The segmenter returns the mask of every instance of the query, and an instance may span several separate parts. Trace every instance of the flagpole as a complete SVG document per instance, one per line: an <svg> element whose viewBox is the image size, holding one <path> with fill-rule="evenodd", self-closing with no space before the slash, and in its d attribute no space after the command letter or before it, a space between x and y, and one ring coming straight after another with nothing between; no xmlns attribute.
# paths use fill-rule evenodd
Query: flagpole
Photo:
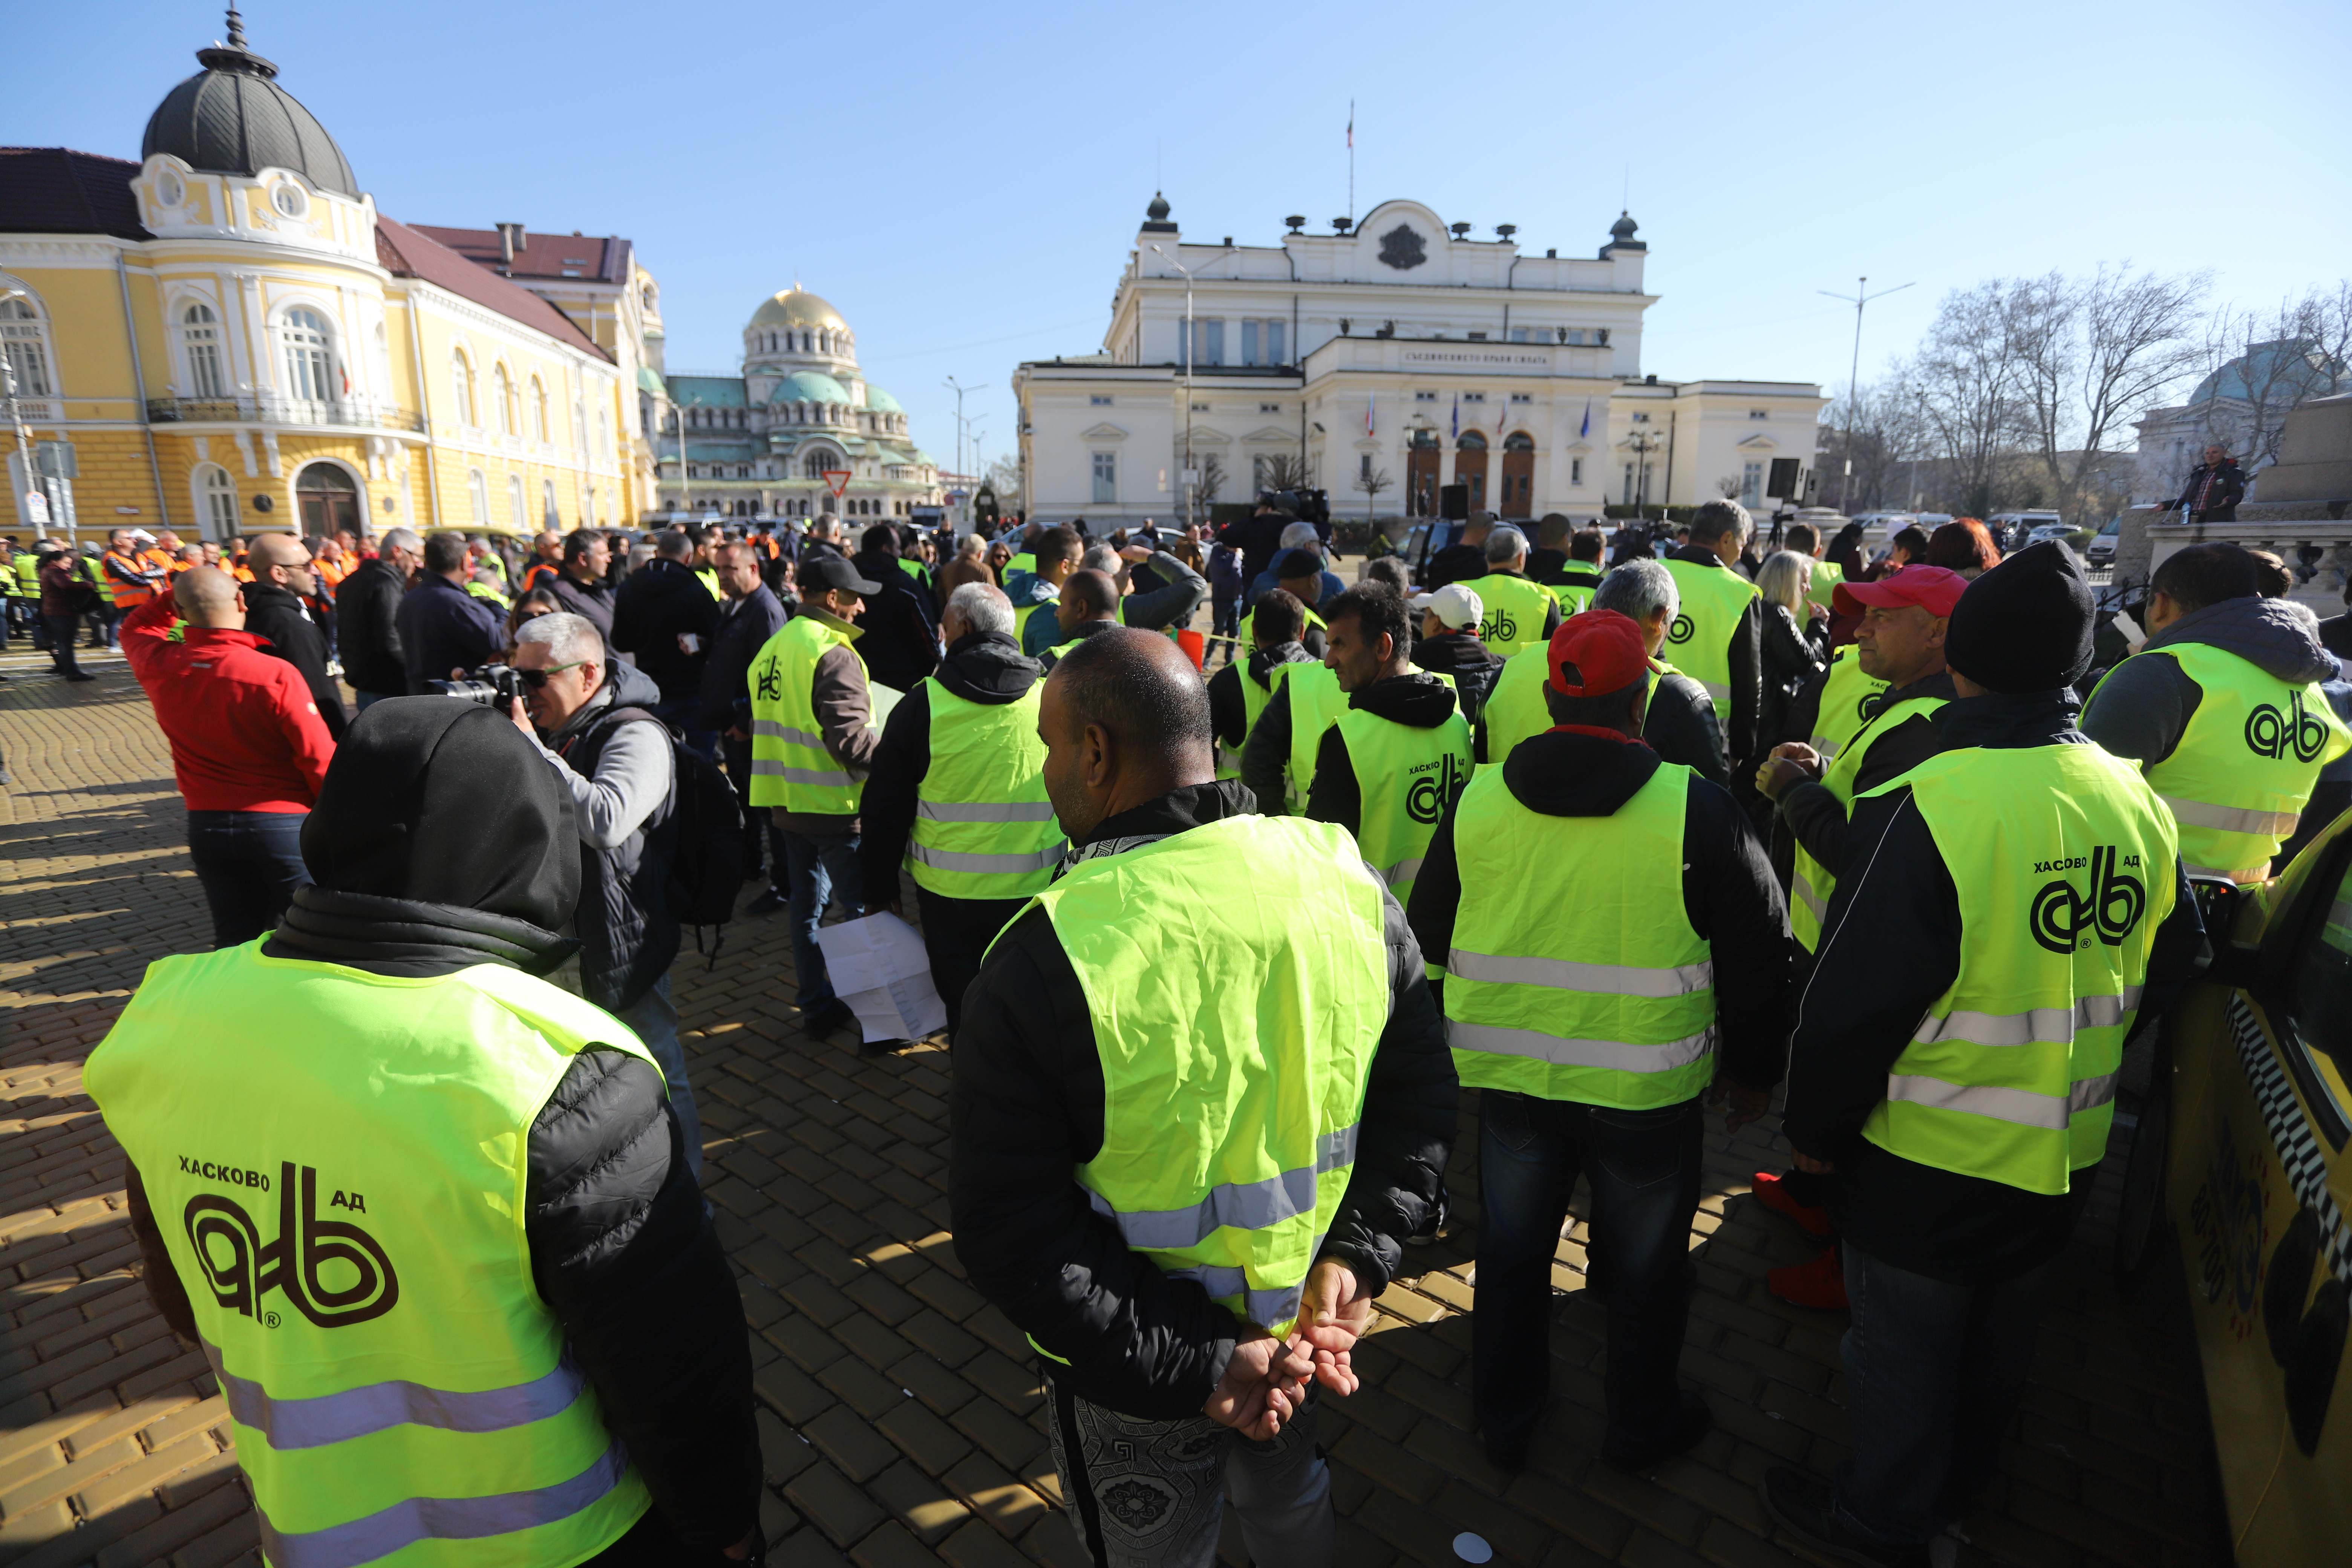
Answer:
<svg viewBox="0 0 2352 1568"><path fill-rule="evenodd" d="M1347 137L1349 168L1349 177L1348 212L1351 226L1353 223L1354 153L1352 129L1354 103L1351 99Z"/></svg>

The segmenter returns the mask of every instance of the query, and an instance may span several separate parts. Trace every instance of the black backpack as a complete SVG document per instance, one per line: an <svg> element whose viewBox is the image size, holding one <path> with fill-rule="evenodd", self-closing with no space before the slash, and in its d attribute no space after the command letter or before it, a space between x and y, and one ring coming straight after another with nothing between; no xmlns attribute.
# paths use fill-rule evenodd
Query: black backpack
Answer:
<svg viewBox="0 0 2352 1568"><path fill-rule="evenodd" d="M673 739L677 831L667 893L670 910L682 923L696 927L696 952L702 952L700 927L714 927L714 939L708 956L713 968L724 938L723 926L731 917L741 889L745 821L735 787L713 760Z"/></svg>

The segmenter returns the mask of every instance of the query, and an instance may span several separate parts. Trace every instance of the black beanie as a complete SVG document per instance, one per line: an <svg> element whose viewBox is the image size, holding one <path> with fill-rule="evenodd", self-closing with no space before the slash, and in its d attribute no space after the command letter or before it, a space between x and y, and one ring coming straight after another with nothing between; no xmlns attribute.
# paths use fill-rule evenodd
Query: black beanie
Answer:
<svg viewBox="0 0 2352 1568"><path fill-rule="evenodd" d="M2064 544L2050 540L2009 556L1969 584L1951 613L1947 630L1946 657L1948 667L1994 693L2026 693L2071 686L2088 670L2093 655L2094 610L2090 588L2078 558Z"/></svg>

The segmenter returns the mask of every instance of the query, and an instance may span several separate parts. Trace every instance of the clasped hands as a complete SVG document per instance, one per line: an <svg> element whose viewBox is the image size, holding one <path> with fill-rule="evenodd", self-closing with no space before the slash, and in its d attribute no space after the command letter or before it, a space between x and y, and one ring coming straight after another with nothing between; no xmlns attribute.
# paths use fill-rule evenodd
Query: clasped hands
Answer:
<svg viewBox="0 0 2352 1568"><path fill-rule="evenodd" d="M1823 761L1815 749L1807 743L1794 742L1777 744L1755 773L1755 786L1769 799L1776 801L1788 787L1798 782L1818 781L1823 773Z"/></svg>
<svg viewBox="0 0 2352 1568"><path fill-rule="evenodd" d="M1237 1341L1223 1377L1202 1407L1203 1414L1256 1441L1269 1440L1295 1417L1303 1405L1309 1377L1339 1394L1353 1394L1360 1383L1351 1368L1352 1345L1369 1328L1373 1311L1352 1268L1328 1258L1315 1264L1303 1290L1297 1320L1290 1334L1280 1340L1252 1324Z"/></svg>

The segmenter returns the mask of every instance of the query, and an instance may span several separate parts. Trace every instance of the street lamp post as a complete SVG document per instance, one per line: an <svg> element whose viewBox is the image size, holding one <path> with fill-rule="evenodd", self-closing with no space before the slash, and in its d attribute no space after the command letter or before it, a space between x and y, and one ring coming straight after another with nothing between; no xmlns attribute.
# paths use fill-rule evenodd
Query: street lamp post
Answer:
<svg viewBox="0 0 2352 1568"><path fill-rule="evenodd" d="M1193 357L1195 332L1193 310L1193 281L1195 273L1235 252L1231 246L1196 268L1187 268L1178 262L1161 247L1154 243L1150 247L1185 279L1185 316L1183 379L1185 407L1183 482L1185 489L1185 518L1188 526L1200 522L1196 514L1197 481L1193 477L1197 472L1192 433Z"/></svg>
<svg viewBox="0 0 2352 1568"><path fill-rule="evenodd" d="M1856 321L1849 383L1849 412L1841 503L1850 516L1853 510L1853 478L1855 419L1858 410L1858 365L1864 307L1869 301L1914 286L1908 283L1871 294L1866 292L1866 276L1858 279L1857 294L1847 296L1826 290L1817 290L1825 296L1855 304Z"/></svg>
<svg viewBox="0 0 2352 1568"><path fill-rule="evenodd" d="M1926 416L1924 394L1916 394L1918 415L1918 426L1914 434L1914 453L1911 462L1911 480L1909 488L1909 509L1916 515L1920 509L1921 498L1918 483L1918 459L1919 443L1924 437Z"/></svg>
<svg viewBox="0 0 2352 1568"><path fill-rule="evenodd" d="M979 389L963 387L951 375L944 383L957 396L957 437L956 471L959 477L965 477L965 424L962 410L962 400L967 392ZM964 515L965 530L969 531L971 518L971 489L965 491Z"/></svg>
<svg viewBox="0 0 2352 1568"><path fill-rule="evenodd" d="M1646 521L1646 504L1650 467L1649 457L1664 443L1653 429L1637 428L1629 436L1627 445L1637 454L1638 481L1636 495L1637 512L1641 521Z"/></svg>

